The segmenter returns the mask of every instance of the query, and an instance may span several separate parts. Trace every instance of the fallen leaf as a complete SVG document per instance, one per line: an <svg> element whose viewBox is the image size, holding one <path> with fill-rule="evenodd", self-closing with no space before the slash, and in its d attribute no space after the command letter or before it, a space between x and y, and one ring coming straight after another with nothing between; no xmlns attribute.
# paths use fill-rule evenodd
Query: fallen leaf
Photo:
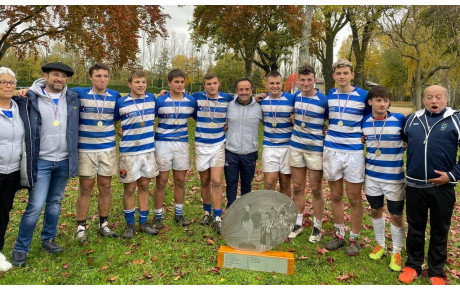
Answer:
<svg viewBox="0 0 460 291"><path fill-rule="evenodd" d="M91 254L95 252L93 251L95 250L91 249L87 251L86 254Z"/></svg>
<svg viewBox="0 0 460 291"><path fill-rule="evenodd" d="M208 272L215 273L216 273L216 274L220 272L220 268L218 267L213 267L209 270L208 271Z"/></svg>
<svg viewBox="0 0 460 291"><path fill-rule="evenodd" d="M310 258L302 255L299 257L298 258L298 259L303 260L309 259Z"/></svg>
<svg viewBox="0 0 460 291"><path fill-rule="evenodd" d="M289 247L288 252L294 253L297 251L295 249L291 248L290 249Z"/></svg>
<svg viewBox="0 0 460 291"><path fill-rule="evenodd" d="M140 265L144 263L144 260L140 258L140 259L133 261L133 264L136 265Z"/></svg>
<svg viewBox="0 0 460 291"><path fill-rule="evenodd" d="M108 267L109 266L105 265L103 266L102 266L101 270L102 268L102 272L103 271L107 269Z"/></svg>
<svg viewBox="0 0 460 291"><path fill-rule="evenodd" d="M88 260L88 264L86 265L91 266L92 264L93 258L89 257Z"/></svg>
<svg viewBox="0 0 460 291"><path fill-rule="evenodd" d="M180 258L181 257L182 258L186 258L188 256L185 254L181 254Z"/></svg>
<svg viewBox="0 0 460 291"><path fill-rule="evenodd" d="M62 277L65 278L70 274L67 272L66 272L62 274Z"/></svg>
<svg viewBox="0 0 460 291"><path fill-rule="evenodd" d="M256 279L260 281L261 279L261 277L260 276L256 276Z"/></svg>
<svg viewBox="0 0 460 291"><path fill-rule="evenodd" d="M159 259L156 257L152 257L151 260L155 262Z"/></svg>
<svg viewBox="0 0 460 291"><path fill-rule="evenodd" d="M108 279L105 280L111 283L118 279L118 276L114 276Z"/></svg>
<svg viewBox="0 0 460 291"><path fill-rule="evenodd" d="M321 254L325 255L326 252L328 252L325 248L321 248L318 246L316 246L317 252Z"/></svg>
<svg viewBox="0 0 460 291"><path fill-rule="evenodd" d="M173 279L176 281L179 279L180 279L180 277L182 276L178 275Z"/></svg>
<svg viewBox="0 0 460 291"><path fill-rule="evenodd" d="M331 257L326 257L326 260L330 263L332 264L334 261L335 260Z"/></svg>
<svg viewBox="0 0 460 291"><path fill-rule="evenodd" d="M63 270L64 269L68 269L69 268L69 264L67 263L66 263L62 265Z"/></svg>
<svg viewBox="0 0 460 291"><path fill-rule="evenodd" d="M352 281L349 279L355 278L353 271L352 273L349 273L341 276L337 276L336 279L337 280L340 282L346 280L348 282Z"/></svg>
<svg viewBox="0 0 460 291"><path fill-rule="evenodd" d="M207 238L206 242L211 245L215 245L215 243L212 239L208 238Z"/></svg>
<svg viewBox="0 0 460 291"><path fill-rule="evenodd" d="M144 277L148 279L151 279L153 277L147 273L145 269L144 268L143 273Z"/></svg>

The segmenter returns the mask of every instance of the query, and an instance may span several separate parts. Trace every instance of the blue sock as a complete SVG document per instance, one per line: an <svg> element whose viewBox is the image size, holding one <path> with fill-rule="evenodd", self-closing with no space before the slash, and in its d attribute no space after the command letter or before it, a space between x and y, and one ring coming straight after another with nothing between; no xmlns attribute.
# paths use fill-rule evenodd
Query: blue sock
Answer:
<svg viewBox="0 0 460 291"><path fill-rule="evenodd" d="M176 216L180 216L183 215L183 204L175 204L175 214Z"/></svg>
<svg viewBox="0 0 460 291"><path fill-rule="evenodd" d="M163 213L163 208L159 208L161 209L154 209L155 219L162 219Z"/></svg>
<svg viewBox="0 0 460 291"><path fill-rule="evenodd" d="M220 217L221 217L222 211L222 209L213 209L214 216L215 218Z"/></svg>
<svg viewBox="0 0 460 291"><path fill-rule="evenodd" d="M142 211L138 210L139 216L139 224L142 224L146 222L148 218L149 212L149 210Z"/></svg>
<svg viewBox="0 0 460 291"><path fill-rule="evenodd" d="M203 207L204 211L206 211L210 214L211 214L212 206L211 204L204 204L203 202Z"/></svg>
<svg viewBox="0 0 460 291"><path fill-rule="evenodd" d="M128 223L126 224L134 224L135 222L134 216L135 214L135 208L134 208L130 210L123 210L126 222Z"/></svg>

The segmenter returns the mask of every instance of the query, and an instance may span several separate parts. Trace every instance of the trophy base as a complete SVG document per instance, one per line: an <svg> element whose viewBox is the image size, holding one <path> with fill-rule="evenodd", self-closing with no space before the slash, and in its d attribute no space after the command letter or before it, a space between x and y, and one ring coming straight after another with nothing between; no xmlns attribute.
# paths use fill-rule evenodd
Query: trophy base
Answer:
<svg viewBox="0 0 460 291"><path fill-rule="evenodd" d="M271 251L259 252L243 250L238 250L228 246L220 246L218 253L218 268L234 268L258 271L292 274L294 273L294 254L289 252L275 251Z"/></svg>

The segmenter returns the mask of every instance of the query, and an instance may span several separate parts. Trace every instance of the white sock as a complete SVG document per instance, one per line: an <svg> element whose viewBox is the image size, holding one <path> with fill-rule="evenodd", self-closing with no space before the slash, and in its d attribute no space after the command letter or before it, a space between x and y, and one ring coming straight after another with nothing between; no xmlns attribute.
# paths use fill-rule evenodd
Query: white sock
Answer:
<svg viewBox="0 0 460 291"><path fill-rule="evenodd" d="M372 223L374 231L375 237L375 239L380 246L384 249L385 249L385 233L384 235L385 229L385 221L384 217L383 217L375 219L373 217L372 219Z"/></svg>
<svg viewBox="0 0 460 291"><path fill-rule="evenodd" d="M302 226L303 218L303 214L297 214L296 225L298 225Z"/></svg>
<svg viewBox="0 0 460 291"><path fill-rule="evenodd" d="M315 227L319 230L323 229L322 228L322 218L321 220L317 220L315 216L313 220L314 224L314 228Z"/></svg>
<svg viewBox="0 0 460 291"><path fill-rule="evenodd" d="M155 218L162 218L163 216L163 208L159 208L161 209L154 209Z"/></svg>
<svg viewBox="0 0 460 291"><path fill-rule="evenodd" d="M178 216L183 215L183 208L184 204L175 204L175 215Z"/></svg>
<svg viewBox="0 0 460 291"><path fill-rule="evenodd" d="M403 245L403 240L405 236L405 231L404 227L400 228L397 227L392 224L391 225L391 232L393 245L393 249L392 253L395 254L398 252L401 252Z"/></svg>
<svg viewBox="0 0 460 291"><path fill-rule="evenodd" d="M343 238L345 238L345 233L344 224L334 224L334 226L336 229L336 234L342 237Z"/></svg>

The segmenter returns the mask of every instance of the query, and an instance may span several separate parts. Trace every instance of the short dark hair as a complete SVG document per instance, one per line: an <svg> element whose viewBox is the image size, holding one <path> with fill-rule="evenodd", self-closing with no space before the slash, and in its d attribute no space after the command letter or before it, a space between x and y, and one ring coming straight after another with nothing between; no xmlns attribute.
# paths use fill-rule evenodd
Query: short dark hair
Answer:
<svg viewBox="0 0 460 291"><path fill-rule="evenodd" d="M211 72L209 72L205 74L204 79L205 81L208 80L215 78L218 78L216 74Z"/></svg>
<svg viewBox="0 0 460 291"><path fill-rule="evenodd" d="M374 87L368 91L367 98L369 100L373 99L378 97L387 98L390 100L391 100L391 93L386 87L382 86L376 86Z"/></svg>
<svg viewBox="0 0 460 291"><path fill-rule="evenodd" d="M248 77L244 77L239 79L238 79L235 84L235 90L236 90L239 83L244 81L248 81L250 84L252 88L252 83L251 79L247 78Z"/></svg>
<svg viewBox="0 0 460 291"><path fill-rule="evenodd" d="M308 65L304 65L298 69L298 74L301 75L306 75L313 74L315 78L316 76L316 72L314 68L312 66Z"/></svg>
<svg viewBox="0 0 460 291"><path fill-rule="evenodd" d="M277 71L269 71L271 72L267 73L266 78L267 79L270 77L276 77L274 78L281 77L281 74Z"/></svg>
<svg viewBox="0 0 460 291"><path fill-rule="evenodd" d="M135 70L131 72L128 78L128 82L130 83L132 82L134 78L147 78L147 74L144 71L140 70Z"/></svg>
<svg viewBox="0 0 460 291"><path fill-rule="evenodd" d="M172 69L168 74L168 81L171 82L174 78L179 77L183 77L185 81L186 77L186 76L185 72L179 69Z"/></svg>
<svg viewBox="0 0 460 291"><path fill-rule="evenodd" d="M92 76L94 70L105 70L109 72L110 74L110 70L109 68L106 64L99 62L100 63L96 63L92 65L89 69L89 76Z"/></svg>

